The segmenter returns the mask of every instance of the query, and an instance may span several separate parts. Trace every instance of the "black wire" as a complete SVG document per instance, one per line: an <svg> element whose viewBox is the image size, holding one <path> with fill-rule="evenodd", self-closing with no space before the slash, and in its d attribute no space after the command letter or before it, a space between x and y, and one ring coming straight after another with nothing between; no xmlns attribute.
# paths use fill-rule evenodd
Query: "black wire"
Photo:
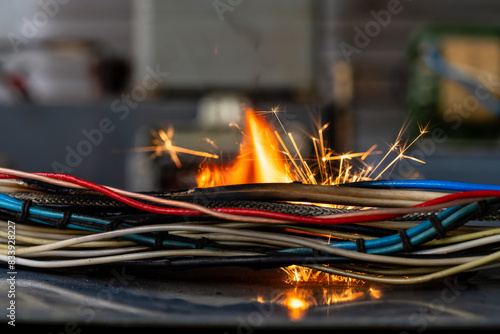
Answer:
<svg viewBox="0 0 500 334"><path fill-rule="evenodd" d="M378 227L374 226L363 225L353 224L337 224L333 225L321 225L320 229L337 232L351 233L376 237L383 237L392 235L395 233L394 229ZM298 224L295 226L311 227L310 225L304 224Z"/></svg>
<svg viewBox="0 0 500 334"><path fill-rule="evenodd" d="M313 256L287 255L256 255L254 256L207 256L193 257L167 258L144 260L133 260L120 262L120 265L125 265L135 267L152 267L150 266L172 269L181 269L185 270L206 267L246 267L254 269L262 269L277 268L292 265L348 263L352 263L353 259L336 256L321 256L320 258Z"/></svg>

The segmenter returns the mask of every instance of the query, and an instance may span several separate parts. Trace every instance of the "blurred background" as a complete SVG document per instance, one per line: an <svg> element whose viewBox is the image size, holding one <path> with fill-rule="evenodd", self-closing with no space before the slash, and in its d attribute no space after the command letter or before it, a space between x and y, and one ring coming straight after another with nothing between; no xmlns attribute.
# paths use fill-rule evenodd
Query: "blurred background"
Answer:
<svg viewBox="0 0 500 334"><path fill-rule="evenodd" d="M489 183L500 183L497 171L500 167L499 132L500 46L499 5L491 0L421 1L259 0L142 0L36 0L14 1L2 1L0 13L0 139L0 165L25 171L64 172L102 184L138 191L181 188L193 185L193 172L199 164L199 157L179 154L183 168L178 168L169 155L147 151L159 130L173 129L172 144L195 150L235 153L242 134L229 123L242 123L243 105L264 111L279 107L279 116L284 126L302 140L301 149L306 156L312 152L307 140L316 125L330 123L326 136L332 148L341 153L367 150L375 144L385 151L406 125L403 141L415 138L421 126L428 125L429 133L406 154L427 163L410 160L393 171L393 176ZM271 113L270 120L277 127L275 115Z"/></svg>

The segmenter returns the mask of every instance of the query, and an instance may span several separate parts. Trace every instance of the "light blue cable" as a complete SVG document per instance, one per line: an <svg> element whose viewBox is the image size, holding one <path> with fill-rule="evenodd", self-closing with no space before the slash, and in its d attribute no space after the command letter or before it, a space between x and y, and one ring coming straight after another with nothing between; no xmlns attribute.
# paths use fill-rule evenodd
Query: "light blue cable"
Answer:
<svg viewBox="0 0 500 334"><path fill-rule="evenodd" d="M13 198L4 194L0 194L0 207L13 211L18 212L22 212L22 201ZM53 211L32 206L28 208L28 215L34 215L46 218L61 219L65 216L63 212ZM92 217L83 216L78 214L72 214L70 218L78 219L99 224L106 225L110 223L106 220ZM100 230L74 225L68 224L68 227L81 229L84 230L96 232L99 232ZM52 225L50 224L37 219L37 222L42 222L47 225Z"/></svg>
<svg viewBox="0 0 500 334"><path fill-rule="evenodd" d="M403 250L403 246L398 233L390 236L365 241L365 246L367 253L380 254L386 254L399 252ZM436 215L443 227L448 227L460 219L472 213L478 209L478 203L474 202L469 204L451 207ZM412 246L420 245L427 241L432 239L437 233L430 220L428 220L406 231ZM356 251L357 247L356 242L340 242L331 244L332 247ZM312 250L306 247L290 248L282 251L285 252L303 254L311 254ZM491 198L486 200L487 203L498 203L500 198Z"/></svg>
<svg viewBox="0 0 500 334"><path fill-rule="evenodd" d="M64 213L41 208L34 206L30 206L28 209L28 214L47 218L60 219L64 218ZM0 194L0 207L17 212L22 212L22 201L16 199L1 193ZM136 243L154 245L156 241L152 238L136 234L128 235L122 236L122 238L127 239ZM107 226L110 222L106 220L93 217L89 217L78 214L71 214L71 218L77 219L90 222L97 223ZM193 244L180 241L170 240L163 240L163 246L171 246L194 247ZM74 229L83 230L94 232L104 232L101 230L78 225L68 224L67 226ZM32 217L28 217L29 220L51 226L53 225L40 219Z"/></svg>
<svg viewBox="0 0 500 334"><path fill-rule="evenodd" d="M376 239L366 240L365 242L365 246L367 250L390 246L397 243L402 242L398 234L393 235ZM435 234L436 232L431 222L427 220L414 227L407 230L406 232L409 238L415 237L427 231ZM461 205L448 208L436 216L438 217L438 219L443 222L450 216L454 214L461 209L465 205ZM340 242L338 243L332 244L333 246L345 249L352 250L357 250L356 242Z"/></svg>
<svg viewBox="0 0 500 334"><path fill-rule="evenodd" d="M443 227L449 226L455 222L459 219L467 215L472 213L477 210L478 206L477 202L463 206L443 219L438 215L439 220L440 220ZM436 234L435 228L430 228L412 237L408 234L412 246L423 244L427 241L432 239ZM380 254L386 254L399 252L404 250L403 246L401 242L385 247L378 248L371 250L367 250L367 253ZM430 224L430 221L424 222Z"/></svg>
<svg viewBox="0 0 500 334"><path fill-rule="evenodd" d="M377 253L382 252L387 253L387 251L391 250L395 252L403 249L400 237L397 233L389 236L365 241L365 246L367 253ZM419 236L424 233L426 237L437 234L431 222L428 220L412 228L405 231L412 242L412 246L417 244L413 242L419 241ZM452 223L464 213L460 211L465 205L461 205L448 208L439 214L437 216L444 226L443 222L446 222L446 226ZM357 242L349 241L347 242L340 242L329 244L333 247L348 250L357 251ZM282 250L283 252L301 254L312 254L312 249L305 247L298 247Z"/></svg>

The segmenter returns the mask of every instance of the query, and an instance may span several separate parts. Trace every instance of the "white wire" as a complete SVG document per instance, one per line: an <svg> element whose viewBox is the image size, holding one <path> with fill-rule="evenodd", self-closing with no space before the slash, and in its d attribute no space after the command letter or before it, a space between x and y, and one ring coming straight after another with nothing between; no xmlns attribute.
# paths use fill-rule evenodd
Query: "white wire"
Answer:
<svg viewBox="0 0 500 334"><path fill-rule="evenodd" d="M78 258L89 257L93 257L113 255L129 253L143 251L151 249L150 247L142 246L132 246L130 247L126 247L106 249L92 250L58 250L42 252L27 254L24 256L31 257L73 257Z"/></svg>
<svg viewBox="0 0 500 334"><path fill-rule="evenodd" d="M457 244L435 248L427 249L413 252L413 254L445 254L452 253L472 248L482 246L493 243L500 242L500 235L495 235L481 238L468 241L461 242Z"/></svg>
<svg viewBox="0 0 500 334"><path fill-rule="evenodd" d="M113 238L131 234L138 234L162 231L171 231L188 230L205 232L222 233L233 235L248 236L271 240L294 243L300 246L307 247L332 254L346 257L358 260L402 265L417 266L443 266L460 264L474 260L480 257L467 257L444 259L418 259L363 253L341 249L333 246L321 241L302 237L266 232L238 230L211 226L206 226L187 224L158 224L117 230L65 240L43 245L24 248L16 252L19 255L33 253L61 248L85 242Z"/></svg>
<svg viewBox="0 0 500 334"><path fill-rule="evenodd" d="M94 258L90 258L70 260L56 260L44 261L32 260L16 256L16 265L41 268L60 268L93 265L135 260L148 259L160 257L179 256L249 256L258 254L259 253L247 252L228 251L199 249L184 249L182 250L164 250L144 252L106 256ZM0 255L0 261L7 262L7 255Z"/></svg>

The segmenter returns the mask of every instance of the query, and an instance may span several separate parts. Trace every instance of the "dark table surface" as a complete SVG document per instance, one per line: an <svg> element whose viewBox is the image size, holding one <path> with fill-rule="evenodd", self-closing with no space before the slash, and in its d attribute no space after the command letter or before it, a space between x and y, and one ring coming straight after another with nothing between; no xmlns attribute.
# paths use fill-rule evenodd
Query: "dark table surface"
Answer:
<svg viewBox="0 0 500 334"><path fill-rule="evenodd" d="M475 331L500 329L500 270L492 269L471 275L465 274L418 285L389 285L370 283L351 285L340 283L286 283L283 270L277 269L254 270L247 268L203 268L192 270L172 270L160 268L144 268L128 267L119 265L50 270L26 270L18 267L16 278L16 329L36 325L40 331L55 333L82 333L88 327L104 329L111 327L134 328L140 327L213 330L222 333L250 333L283 329L293 331L301 330L330 331L334 329L381 330L402 333L419 333L450 329L471 329ZM5 311L9 285L4 278L0 285L0 303ZM0 268L1 276L7 277L7 268Z"/></svg>

